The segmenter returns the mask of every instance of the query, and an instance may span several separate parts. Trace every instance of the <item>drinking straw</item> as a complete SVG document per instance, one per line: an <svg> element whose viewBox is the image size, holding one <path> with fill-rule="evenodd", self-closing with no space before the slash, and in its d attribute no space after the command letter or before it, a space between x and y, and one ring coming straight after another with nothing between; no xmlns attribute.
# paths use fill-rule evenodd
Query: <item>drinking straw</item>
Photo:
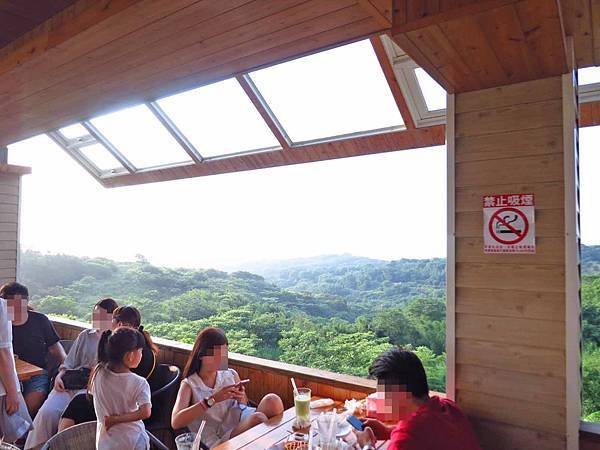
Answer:
<svg viewBox="0 0 600 450"><path fill-rule="evenodd" d="M200 425L192 446L192 450L200 450L201 435L205 426L206 422L207 421L203 420Z"/></svg>
<svg viewBox="0 0 600 450"><path fill-rule="evenodd" d="M293 387L293 389L294 395L298 395L298 391L294 378L292 376L291 380L291 383Z"/></svg>
<svg viewBox="0 0 600 450"><path fill-rule="evenodd" d="M331 421L327 435L327 442L329 443L333 439L335 431L334 430L334 425L336 425L337 419L337 410L338 409L334 408L332 414L332 421Z"/></svg>

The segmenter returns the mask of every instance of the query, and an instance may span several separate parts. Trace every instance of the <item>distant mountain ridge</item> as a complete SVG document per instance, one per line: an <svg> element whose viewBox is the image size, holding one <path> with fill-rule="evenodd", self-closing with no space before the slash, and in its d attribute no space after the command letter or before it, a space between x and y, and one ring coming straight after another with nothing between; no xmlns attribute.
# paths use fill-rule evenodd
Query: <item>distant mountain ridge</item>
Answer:
<svg viewBox="0 0 600 450"><path fill-rule="evenodd" d="M227 271L245 271L259 275L268 279L277 277L280 272L291 269L337 267L335 268L352 267L368 264L380 265L388 263L389 261L351 255L346 253L339 255L323 255L311 257L297 258L281 260L259 261L254 261L222 268Z"/></svg>

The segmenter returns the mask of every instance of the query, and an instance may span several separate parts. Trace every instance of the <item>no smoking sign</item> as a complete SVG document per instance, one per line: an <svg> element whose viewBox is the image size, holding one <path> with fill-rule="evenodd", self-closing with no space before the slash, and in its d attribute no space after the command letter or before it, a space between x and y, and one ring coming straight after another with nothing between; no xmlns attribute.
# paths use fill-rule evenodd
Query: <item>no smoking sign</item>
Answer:
<svg viewBox="0 0 600 450"><path fill-rule="evenodd" d="M534 194L513 194L487 195L483 197L483 213L484 225L483 229L484 241L484 253L535 253L535 199Z"/></svg>

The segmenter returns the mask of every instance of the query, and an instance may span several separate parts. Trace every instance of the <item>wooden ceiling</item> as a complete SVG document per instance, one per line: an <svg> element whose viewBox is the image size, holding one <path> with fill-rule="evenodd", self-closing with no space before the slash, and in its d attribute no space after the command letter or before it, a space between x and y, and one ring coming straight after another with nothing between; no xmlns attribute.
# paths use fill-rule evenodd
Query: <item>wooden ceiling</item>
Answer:
<svg viewBox="0 0 600 450"><path fill-rule="evenodd" d="M392 37L404 51L450 92L462 92L498 86L566 73L567 69L565 41L561 21L561 11L557 0L397 0L394 7Z"/></svg>
<svg viewBox="0 0 600 450"><path fill-rule="evenodd" d="M600 63L600 0L42 0L0 1L0 147L34 135L124 107L148 101L302 55L387 32L409 56L450 92L463 92L565 73L567 69L566 36L573 36L577 64L582 67ZM383 70L408 129L381 137L372 136L297 149L231 158L192 167L134 174L102 183L113 186L304 162L443 143L443 126L416 129L379 40L372 40ZM581 115L590 123L597 122L597 107L588 107Z"/></svg>
<svg viewBox="0 0 600 450"><path fill-rule="evenodd" d="M576 60L578 67L586 67L596 65L600 65L600 1L596 0L561 0L562 14L566 34L573 36L576 56Z"/></svg>
<svg viewBox="0 0 600 450"><path fill-rule="evenodd" d="M325 48L360 39L389 29L391 25L391 3L379 0L79 0L24 38L19 39L0 50L0 146L5 145L92 116L225 78L235 74Z"/></svg>
<svg viewBox="0 0 600 450"><path fill-rule="evenodd" d="M1 48L30 31L73 3L76 0L2 0L0 3L0 48Z"/></svg>

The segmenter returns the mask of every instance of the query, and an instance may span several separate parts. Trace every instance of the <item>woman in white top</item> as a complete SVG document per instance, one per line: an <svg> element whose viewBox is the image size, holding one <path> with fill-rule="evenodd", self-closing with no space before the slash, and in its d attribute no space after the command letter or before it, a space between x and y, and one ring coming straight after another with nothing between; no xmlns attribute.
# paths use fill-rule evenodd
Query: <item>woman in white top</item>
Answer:
<svg viewBox="0 0 600 450"><path fill-rule="evenodd" d="M105 298L96 303L92 312L92 329L83 330L78 336L70 350L54 381L54 387L33 420L33 429L28 435L25 445L26 450L38 448L57 433L58 425L61 415L73 397L80 393L85 393L86 389L70 390L65 388L63 377L67 370L74 370L82 368L92 369L97 364L97 350L102 330L112 329L112 313L119 306L112 298Z"/></svg>
<svg viewBox="0 0 600 450"><path fill-rule="evenodd" d="M195 433L204 419L206 423L202 436L202 442L210 448L229 439L274 416L283 413L283 403L276 394L268 394L263 398L257 408L249 408L244 386L234 369L228 369L228 342L223 330L216 328L207 328L200 331L196 339L193 350L189 357L184 370L184 378L181 384L173 411L171 421L173 428L178 429L186 427Z"/></svg>
<svg viewBox="0 0 600 450"><path fill-rule="evenodd" d="M92 375L90 383L97 420L96 450L147 450L149 446L149 439L146 433L143 421L151 416L151 395L149 385L145 378L130 372L141 363L143 349L146 343L144 336L137 330L120 326L113 332L107 330L103 333L98 346L98 363Z"/></svg>

